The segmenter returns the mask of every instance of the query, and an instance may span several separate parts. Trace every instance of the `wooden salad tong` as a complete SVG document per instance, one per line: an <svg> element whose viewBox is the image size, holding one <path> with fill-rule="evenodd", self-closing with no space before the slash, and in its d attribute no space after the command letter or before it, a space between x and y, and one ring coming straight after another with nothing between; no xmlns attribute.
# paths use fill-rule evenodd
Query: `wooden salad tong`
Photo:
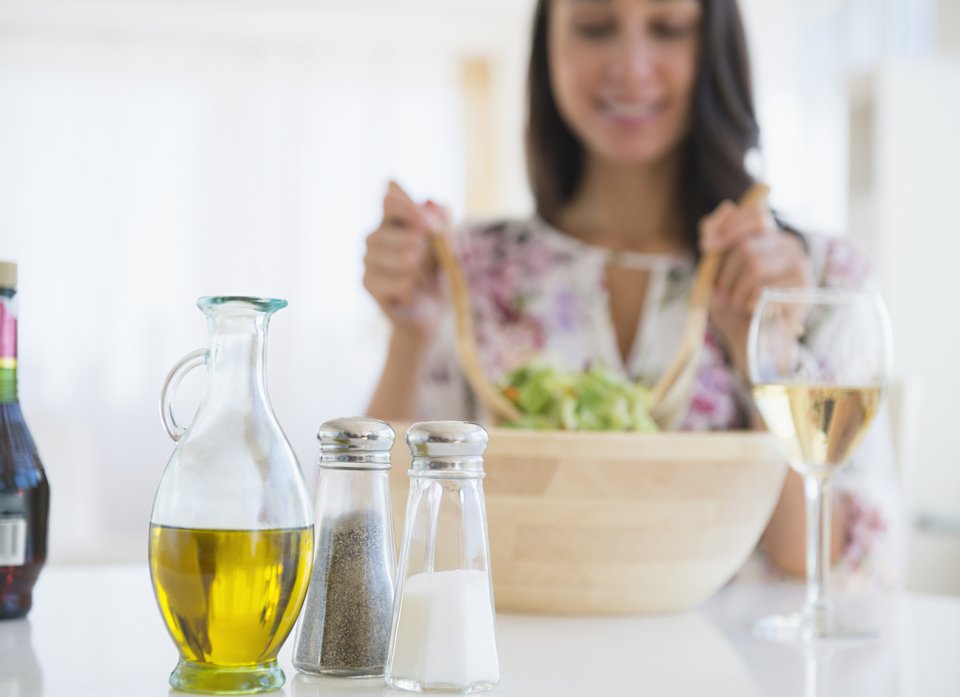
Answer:
<svg viewBox="0 0 960 697"><path fill-rule="evenodd" d="M689 301L687 321L679 349L673 362L652 389L650 397L650 413L660 428L666 430L675 429L688 410L698 369L708 320L711 297L723 259L723 253L712 252L704 255L698 264ZM761 183L754 183L740 199L739 206L753 205L764 200L769 195L769 187Z"/></svg>

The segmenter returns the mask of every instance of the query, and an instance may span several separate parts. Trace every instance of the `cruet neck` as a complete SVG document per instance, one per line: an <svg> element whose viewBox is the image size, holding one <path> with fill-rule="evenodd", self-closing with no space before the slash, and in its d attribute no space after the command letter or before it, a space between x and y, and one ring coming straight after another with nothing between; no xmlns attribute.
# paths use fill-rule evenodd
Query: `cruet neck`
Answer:
<svg viewBox="0 0 960 697"><path fill-rule="evenodd" d="M210 320L221 318L251 319L256 320L261 317L267 319L275 312L287 306L287 301L283 299L237 296L206 296L200 298L197 302L198 307L205 313Z"/></svg>
<svg viewBox="0 0 960 697"><path fill-rule="evenodd" d="M211 387L222 381L232 385L231 391L239 389L250 389L265 394L264 377L266 338L270 316L287 305L286 300L278 299L232 296L200 297L197 305L207 316L209 336L208 368L211 374Z"/></svg>

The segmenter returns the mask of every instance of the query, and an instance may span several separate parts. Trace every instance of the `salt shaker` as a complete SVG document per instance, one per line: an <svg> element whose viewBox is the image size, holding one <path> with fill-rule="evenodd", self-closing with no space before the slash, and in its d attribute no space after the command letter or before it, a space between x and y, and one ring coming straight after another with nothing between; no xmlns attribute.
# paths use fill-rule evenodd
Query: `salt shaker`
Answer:
<svg viewBox="0 0 960 697"><path fill-rule="evenodd" d="M412 455L409 492L385 678L389 686L418 692L439 690L466 693L493 688L500 680L486 518L482 480L484 476L482 454L489 438L483 428L470 422L421 422L410 427L406 439Z"/></svg>
<svg viewBox="0 0 960 697"><path fill-rule="evenodd" d="M302 672L349 677L383 676L394 597L395 561L388 474L394 432L386 422L366 417L350 417L326 421L319 429L320 465L315 516L316 533L314 565L293 651L293 665Z"/></svg>

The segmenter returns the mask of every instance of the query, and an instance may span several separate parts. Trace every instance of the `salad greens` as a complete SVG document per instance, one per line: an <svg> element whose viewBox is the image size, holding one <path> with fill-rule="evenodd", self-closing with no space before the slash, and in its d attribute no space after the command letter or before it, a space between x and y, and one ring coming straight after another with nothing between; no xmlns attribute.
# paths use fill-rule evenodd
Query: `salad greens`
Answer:
<svg viewBox="0 0 960 697"><path fill-rule="evenodd" d="M593 367L583 372L564 372L548 365L529 364L513 371L506 376L502 389L505 395L515 404L524 416L523 420L511 425L519 428L576 430L583 431L638 431L651 432L659 430L649 413L650 388L633 383L609 369Z"/></svg>

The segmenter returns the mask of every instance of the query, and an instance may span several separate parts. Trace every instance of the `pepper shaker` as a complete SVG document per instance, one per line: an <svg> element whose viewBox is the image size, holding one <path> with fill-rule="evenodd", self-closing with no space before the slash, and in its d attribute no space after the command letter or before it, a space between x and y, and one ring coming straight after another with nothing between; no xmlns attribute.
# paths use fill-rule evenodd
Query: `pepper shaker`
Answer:
<svg viewBox="0 0 960 697"><path fill-rule="evenodd" d="M370 677L383 675L394 599L395 561L388 474L394 432L386 422L366 417L349 417L327 421L319 428L320 456L315 518L316 532L314 565L293 651L293 664L299 670L308 673L348 677Z"/></svg>
<svg viewBox="0 0 960 697"><path fill-rule="evenodd" d="M420 692L439 690L466 693L490 689L499 682L500 674L495 634L495 618L485 506L482 480L484 476L482 454L489 439L485 430L475 423L446 421L419 423L410 427L406 439L411 452L410 484L385 679L391 687Z"/></svg>

